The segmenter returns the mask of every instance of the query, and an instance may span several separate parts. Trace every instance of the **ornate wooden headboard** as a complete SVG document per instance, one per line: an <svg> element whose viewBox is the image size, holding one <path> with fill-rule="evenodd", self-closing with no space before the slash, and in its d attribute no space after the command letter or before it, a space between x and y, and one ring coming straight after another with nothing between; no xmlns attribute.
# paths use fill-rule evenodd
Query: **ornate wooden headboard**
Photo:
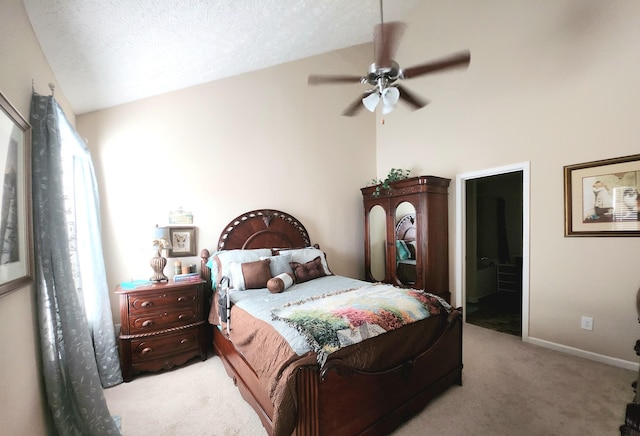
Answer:
<svg viewBox="0 0 640 436"><path fill-rule="evenodd" d="M244 213L231 221L223 230L218 241L217 250L268 248L293 248L306 247L311 245L308 233L304 226L294 217L282 211L271 209L260 209ZM201 275L207 282L211 282L211 273L206 264L210 256L209 250L203 249L200 254L201 260Z"/></svg>
<svg viewBox="0 0 640 436"><path fill-rule="evenodd" d="M396 240L403 240L412 241L416 240L416 218L415 214L407 214L400 219L396 225L395 231L396 235Z"/></svg>

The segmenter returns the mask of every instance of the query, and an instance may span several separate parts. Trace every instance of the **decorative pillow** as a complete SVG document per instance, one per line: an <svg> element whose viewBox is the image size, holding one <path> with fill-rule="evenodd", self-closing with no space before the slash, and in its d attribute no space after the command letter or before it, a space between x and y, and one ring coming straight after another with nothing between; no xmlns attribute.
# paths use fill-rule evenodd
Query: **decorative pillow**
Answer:
<svg viewBox="0 0 640 436"><path fill-rule="evenodd" d="M268 280L272 277L269 265L271 261L268 259L242 263L232 262L230 266L233 288L237 290L254 289L265 288Z"/></svg>
<svg viewBox="0 0 640 436"><path fill-rule="evenodd" d="M399 261L405 260L409 258L410 257L410 253L406 243L404 240L396 240L396 260Z"/></svg>
<svg viewBox="0 0 640 436"><path fill-rule="evenodd" d="M272 251L268 248L264 249L249 249L245 250L241 249L225 250L217 252L214 256L212 256L215 262L210 262L217 266L217 270L214 274L212 267L212 277L216 278L214 283L219 284L222 277L227 277L231 278L230 267L231 262L242 263L260 260L260 256L270 256Z"/></svg>
<svg viewBox="0 0 640 436"><path fill-rule="evenodd" d="M280 251L280 255L286 254L290 254L292 257L292 262L301 263L306 263L319 257L324 271L324 275L333 275L328 266L325 253L321 250L317 248L313 247L308 247L299 249L285 250Z"/></svg>
<svg viewBox="0 0 640 436"><path fill-rule="evenodd" d="M414 240L410 241L409 240L406 244L409 251L410 255L409 259L416 260L417 258L416 251L417 253L417 242Z"/></svg>
<svg viewBox="0 0 640 436"><path fill-rule="evenodd" d="M268 259L270 260L270 264L271 274L274 278L280 274L285 273L292 274L293 272L289 264L292 260L292 257L289 253L284 255L280 255L265 257L260 257L261 260Z"/></svg>
<svg viewBox="0 0 640 436"><path fill-rule="evenodd" d="M289 273L282 273L272 278L267 281L267 289L272 293L279 293L293 285L294 281L293 274Z"/></svg>
<svg viewBox="0 0 640 436"><path fill-rule="evenodd" d="M332 275L326 273L320 256L315 257L317 258L305 263L291 262L291 266L297 283L302 283L317 278L329 275Z"/></svg>

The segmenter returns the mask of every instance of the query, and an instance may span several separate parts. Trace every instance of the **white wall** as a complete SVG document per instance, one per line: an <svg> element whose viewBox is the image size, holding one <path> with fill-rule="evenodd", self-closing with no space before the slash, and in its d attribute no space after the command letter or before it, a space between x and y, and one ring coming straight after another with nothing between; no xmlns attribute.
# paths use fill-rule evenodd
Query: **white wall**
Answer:
<svg viewBox="0 0 640 436"><path fill-rule="evenodd" d="M221 232L229 222L242 213L259 208L279 209L297 217L306 227L313 243L318 243L327 253L330 266L335 273L363 278L363 210L360 189L375 176L375 117L346 118L339 114L362 90L361 84L310 88L306 82L309 73L355 72L370 59L371 45L364 45L182 90L109 109L78 116L78 132L89 140L101 191L104 249L110 290L124 280L149 278L151 228L155 223L166 224L169 211L181 207L192 212L197 230L198 252L204 248L214 252ZM113 318L119 319L118 301L112 293ZM170 259L164 273L172 276L174 259ZM180 260L199 263L198 257Z"/></svg>
<svg viewBox="0 0 640 436"><path fill-rule="evenodd" d="M409 17L409 25L396 60L404 67L463 49L470 49L472 58L469 70L441 73L405 81L404 86L432 101L429 106L413 113L402 107L386 117L385 125L377 124L378 176L392 167L409 168L412 172L454 178L458 174L527 161L531 162L530 337L630 362L638 362L633 347L640 331L635 308L635 295L640 285L637 263L640 238L564 238L563 166L638 153L640 98L640 59L635 42L640 40L640 3L618 0L553 1L497 0L487 2L435 0L421 3ZM455 191L450 189L450 247L452 284L455 253ZM594 318L594 331L580 330L580 318L583 314Z"/></svg>

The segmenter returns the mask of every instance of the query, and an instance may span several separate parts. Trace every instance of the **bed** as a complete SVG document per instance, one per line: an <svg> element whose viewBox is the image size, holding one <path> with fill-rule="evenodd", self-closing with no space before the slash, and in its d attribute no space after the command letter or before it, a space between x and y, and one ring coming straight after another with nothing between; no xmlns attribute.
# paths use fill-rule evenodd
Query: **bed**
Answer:
<svg viewBox="0 0 640 436"><path fill-rule="evenodd" d="M307 257L322 252L318 245L312 245L305 227L291 215L278 210L264 209L245 213L231 221L223 230L213 256L206 249L202 251L201 276L217 289L213 294L209 322L214 325L212 336L213 348L244 399L253 407L269 435L290 435L387 434L424 408L429 401L453 384L462 385L462 326L460 309L442 306L439 297L429 295L430 316L380 334L363 333L360 341L328 351L324 348L301 349L313 342L303 334L291 342L287 329L302 333L307 332L286 319L287 309L301 307L321 297L306 298L310 292L320 292L329 298L353 297L358 293L373 291L415 293L415 291L365 282L335 275L330 270L330 259L320 255L309 261ZM287 286L284 280L268 280L269 288L249 288L254 278L248 271L268 258L270 267L283 263L281 256L289 256L301 262L289 261L294 270L293 278L312 270L319 276ZM239 290L246 285L247 291L235 290L235 279L230 292L223 278L240 272L245 283L238 285ZM251 306L262 299L271 307L270 320L264 309L256 309ZM230 301L228 315L218 298L222 295ZM367 302L375 299L375 293L367 293ZM338 286L346 289L328 292ZM271 291L272 283L277 283L275 291ZM227 262L237 256L238 262Z"/></svg>

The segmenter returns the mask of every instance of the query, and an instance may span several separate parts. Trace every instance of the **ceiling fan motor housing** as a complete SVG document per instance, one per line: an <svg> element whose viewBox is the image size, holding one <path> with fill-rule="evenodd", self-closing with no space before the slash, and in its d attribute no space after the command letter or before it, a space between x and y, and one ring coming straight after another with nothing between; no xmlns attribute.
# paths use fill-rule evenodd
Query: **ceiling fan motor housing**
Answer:
<svg viewBox="0 0 640 436"><path fill-rule="evenodd" d="M389 85L394 82L399 78L400 74L400 67L395 61L391 61L391 65L387 67L380 67L374 63L370 65L368 73L365 78L366 82L376 87L379 83L379 79L385 79L385 86Z"/></svg>

